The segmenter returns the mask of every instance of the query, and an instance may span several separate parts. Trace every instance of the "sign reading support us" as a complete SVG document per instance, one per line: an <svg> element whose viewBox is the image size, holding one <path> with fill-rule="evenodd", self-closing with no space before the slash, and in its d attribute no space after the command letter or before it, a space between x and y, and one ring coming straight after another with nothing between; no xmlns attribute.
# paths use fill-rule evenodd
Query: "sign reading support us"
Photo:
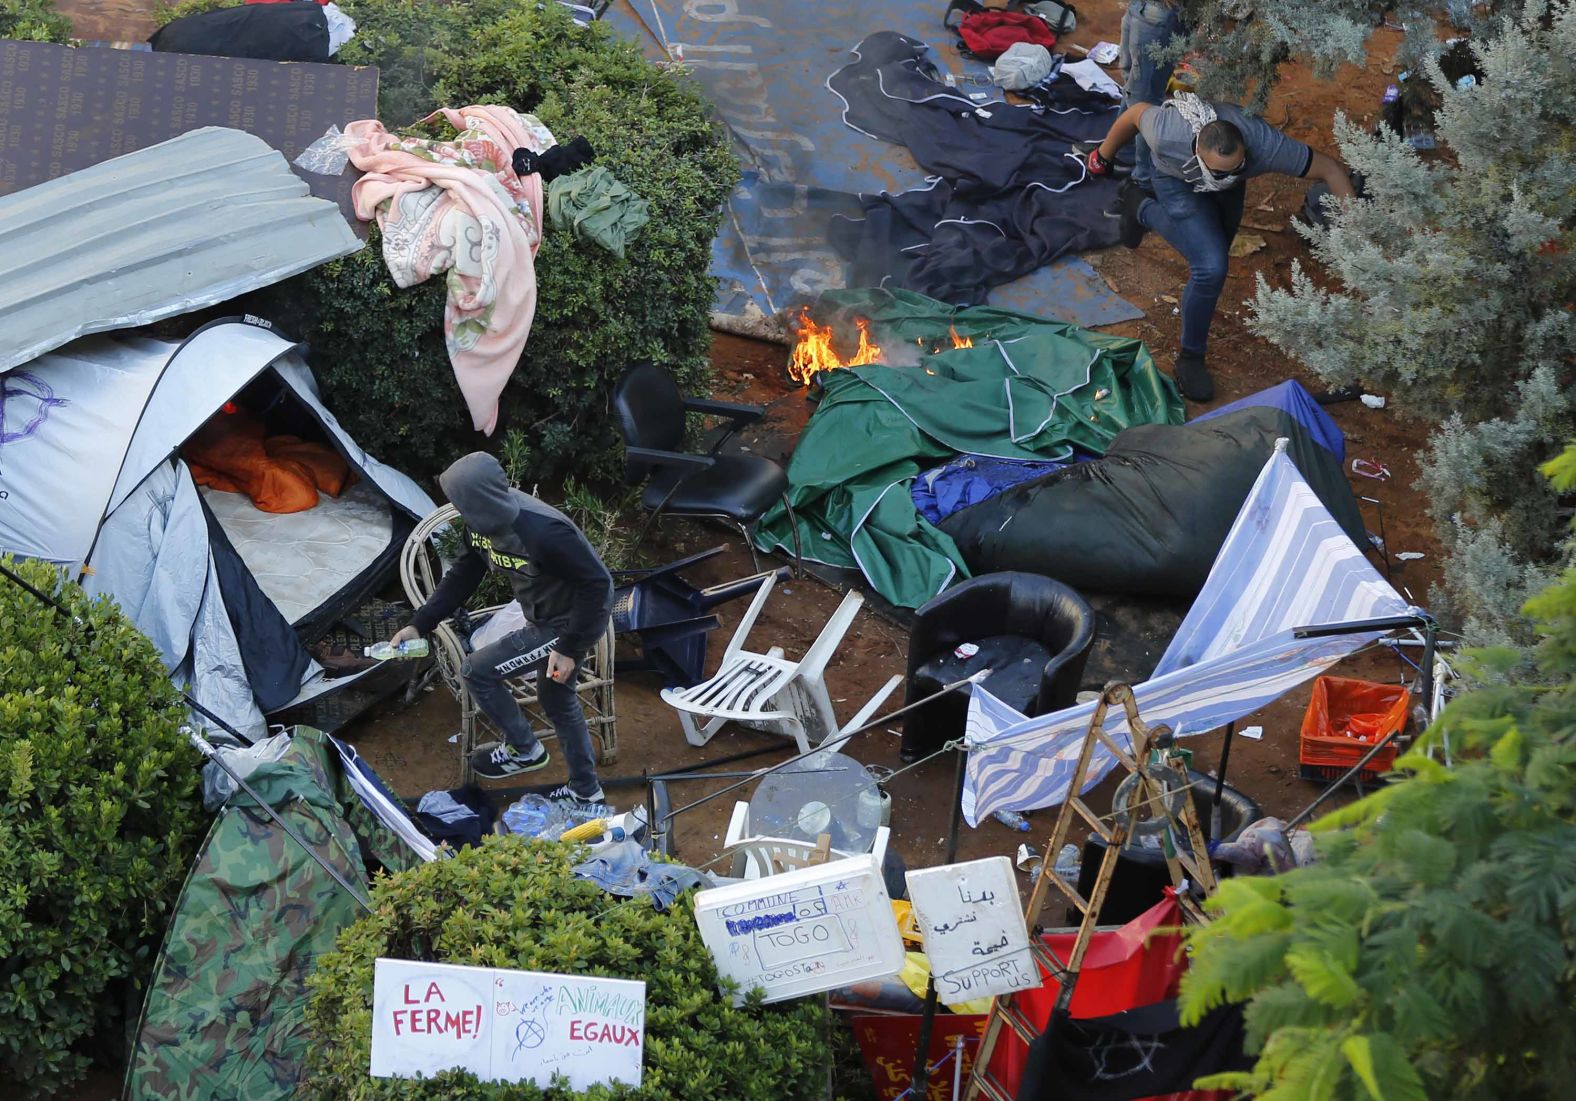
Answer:
<svg viewBox="0 0 1576 1101"><path fill-rule="evenodd" d="M1009 858L1000 856L907 872L909 896L931 965L939 1000L948 1005L1041 986L1040 968L1032 956L1023 911Z"/></svg>
<svg viewBox="0 0 1576 1101"><path fill-rule="evenodd" d="M575 1091L616 1082L639 1087L642 1076L645 999L645 982L384 959L376 960L370 1074L376 1077L430 1076L449 1069L466 1069L484 1081L529 1081L545 1087L556 1073L566 1076Z"/></svg>

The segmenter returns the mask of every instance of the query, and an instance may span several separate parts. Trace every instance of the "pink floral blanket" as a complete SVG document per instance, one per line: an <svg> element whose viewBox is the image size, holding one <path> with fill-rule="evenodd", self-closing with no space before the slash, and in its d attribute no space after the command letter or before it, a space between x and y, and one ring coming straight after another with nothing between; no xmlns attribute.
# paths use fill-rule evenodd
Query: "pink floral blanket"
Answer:
<svg viewBox="0 0 1576 1101"><path fill-rule="evenodd" d="M520 358L532 325L537 296L534 263L544 220L543 186L539 175L517 176L512 169L512 150L523 146L537 152L556 143L551 133L535 118L501 106L478 105L438 111L426 121L443 117L460 133L451 141L431 141L391 135L377 120L356 121L345 127L349 160L365 173L352 189L356 212L362 220L376 219L383 234L383 255L396 284L405 288L445 272L448 292L444 322L447 352L476 430L490 435L496 427L499 397Z"/></svg>

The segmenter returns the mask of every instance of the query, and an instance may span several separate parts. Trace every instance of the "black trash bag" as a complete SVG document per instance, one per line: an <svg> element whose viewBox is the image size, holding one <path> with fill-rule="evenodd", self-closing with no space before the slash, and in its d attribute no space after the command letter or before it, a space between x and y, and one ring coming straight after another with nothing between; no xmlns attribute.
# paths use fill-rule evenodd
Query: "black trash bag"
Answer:
<svg viewBox="0 0 1576 1101"><path fill-rule="evenodd" d="M320 4L293 2L289 3L252 4L206 12L173 20L154 33L149 40L154 51L265 60L303 62L328 62L330 58L327 19Z"/></svg>
<svg viewBox="0 0 1576 1101"><path fill-rule="evenodd" d="M1118 433L1104 458L1076 464L1008 490L947 517L939 527L955 541L973 575L1016 569L1048 576L1081 591L1193 598L1203 586L1219 549L1279 437L1288 437L1290 458L1326 508L1359 547L1368 545L1361 515L1338 458L1315 441L1296 417L1276 407L1253 407L1185 425L1138 425Z"/></svg>

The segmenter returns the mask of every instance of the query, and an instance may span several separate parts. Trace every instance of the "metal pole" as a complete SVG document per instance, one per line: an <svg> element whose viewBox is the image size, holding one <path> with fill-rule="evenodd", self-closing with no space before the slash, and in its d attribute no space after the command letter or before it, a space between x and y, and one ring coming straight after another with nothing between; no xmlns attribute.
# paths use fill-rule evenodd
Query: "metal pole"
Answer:
<svg viewBox="0 0 1576 1101"><path fill-rule="evenodd" d="M933 972L927 982L926 997L910 1087L913 1096L923 1099L926 1092L929 1072L927 1057L938 999ZM952 864L956 859L961 822L961 800L964 793L966 752L961 745L956 750L955 780L945 863Z"/></svg>
<svg viewBox="0 0 1576 1101"><path fill-rule="evenodd" d="M990 670L983 670L944 686L936 692L872 720L853 730L822 742L811 753L817 753L842 745L857 735L889 722L897 716L927 704L943 695L971 684L978 683L990 675ZM744 787L755 780L787 767L799 760L801 755L797 755L785 761L761 770L757 776L739 781L669 812L662 824L665 830L673 818L694 808Z"/></svg>
<svg viewBox="0 0 1576 1101"><path fill-rule="evenodd" d="M1306 818L1320 805L1344 784L1357 774L1383 749L1400 734L1400 730L1394 730L1381 739L1346 773L1334 782L1310 804L1287 824L1288 831Z"/></svg>
<svg viewBox="0 0 1576 1101"><path fill-rule="evenodd" d="M1222 813L1221 809L1225 777L1229 761L1229 754L1235 733L1235 720L1228 723L1225 729L1225 737L1221 752L1212 804L1210 823L1211 829L1211 840L1221 840Z"/></svg>
<svg viewBox="0 0 1576 1101"><path fill-rule="evenodd" d="M312 848L296 829L279 815L274 808L257 793L246 780L225 761L205 738L189 726L183 728L191 745L210 761L216 764L293 840L349 894L368 913L372 912L370 900L348 881L340 871L334 867Z"/></svg>
<svg viewBox="0 0 1576 1101"><path fill-rule="evenodd" d="M1424 703L1424 710L1430 723L1436 717L1433 713L1434 679L1434 665L1437 641L1438 625L1430 615L1424 625L1424 649L1421 664L1421 693Z"/></svg>

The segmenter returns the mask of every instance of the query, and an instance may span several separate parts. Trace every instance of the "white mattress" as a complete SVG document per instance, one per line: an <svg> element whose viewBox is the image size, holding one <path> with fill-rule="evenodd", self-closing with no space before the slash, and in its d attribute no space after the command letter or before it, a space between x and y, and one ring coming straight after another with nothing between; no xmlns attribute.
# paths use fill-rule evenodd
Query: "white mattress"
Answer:
<svg viewBox="0 0 1576 1101"><path fill-rule="evenodd" d="M297 623L347 585L383 552L392 538L393 524L389 505L381 493L364 478L337 500L321 494L316 507L299 513L276 514L259 511L246 495L201 488L204 499L263 591L291 624Z"/></svg>

